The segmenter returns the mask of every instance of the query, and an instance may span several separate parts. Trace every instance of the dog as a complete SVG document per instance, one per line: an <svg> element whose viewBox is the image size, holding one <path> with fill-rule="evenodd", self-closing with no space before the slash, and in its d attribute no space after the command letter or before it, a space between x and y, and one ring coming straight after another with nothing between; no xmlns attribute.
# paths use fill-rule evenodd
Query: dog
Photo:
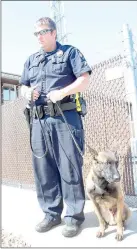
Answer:
<svg viewBox="0 0 137 249"><path fill-rule="evenodd" d="M87 195L93 204L94 210L99 222L99 230L96 236L99 238L105 236L105 230L108 225L117 225L116 240L121 241L123 238L123 228L125 224L125 221L129 218L130 214L130 210L124 202L124 196L120 184L120 174L118 170L118 166L119 164L118 160L117 153L109 150L103 151L98 153L98 152L92 149L88 145L92 158L92 166L86 180L86 191Z"/></svg>

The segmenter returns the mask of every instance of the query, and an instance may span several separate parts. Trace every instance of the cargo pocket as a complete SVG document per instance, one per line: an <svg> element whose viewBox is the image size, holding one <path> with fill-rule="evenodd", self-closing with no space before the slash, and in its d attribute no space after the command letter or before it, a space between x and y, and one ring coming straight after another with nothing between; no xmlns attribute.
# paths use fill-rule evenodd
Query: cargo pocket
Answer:
<svg viewBox="0 0 137 249"><path fill-rule="evenodd" d="M77 143L79 146L83 154L85 150L85 145L84 134L84 130L82 129L78 130L80 129L73 129L73 134ZM79 154L79 152L77 146L76 148Z"/></svg>

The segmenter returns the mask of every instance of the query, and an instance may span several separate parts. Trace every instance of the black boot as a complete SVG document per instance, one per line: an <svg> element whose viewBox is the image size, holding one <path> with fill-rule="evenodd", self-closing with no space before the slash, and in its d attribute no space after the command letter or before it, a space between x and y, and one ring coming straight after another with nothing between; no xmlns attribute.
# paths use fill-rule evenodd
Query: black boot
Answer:
<svg viewBox="0 0 137 249"><path fill-rule="evenodd" d="M40 233L46 232L50 230L53 226L59 225L61 223L61 219L53 220L50 221L45 218L44 220L36 225L35 230Z"/></svg>
<svg viewBox="0 0 137 249"><path fill-rule="evenodd" d="M74 225L65 225L65 226L62 231L62 235L64 235L64 237L72 237L76 235L77 235L78 232L80 228L80 226Z"/></svg>

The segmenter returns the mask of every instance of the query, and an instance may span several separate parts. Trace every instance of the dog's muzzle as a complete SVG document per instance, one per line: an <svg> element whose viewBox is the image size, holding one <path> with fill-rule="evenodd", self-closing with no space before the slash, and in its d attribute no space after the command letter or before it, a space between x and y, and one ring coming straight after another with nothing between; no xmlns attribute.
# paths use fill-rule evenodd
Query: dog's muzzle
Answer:
<svg viewBox="0 0 137 249"><path fill-rule="evenodd" d="M116 176L118 175L113 175L113 178L110 178L106 180L110 183L120 182L120 175Z"/></svg>

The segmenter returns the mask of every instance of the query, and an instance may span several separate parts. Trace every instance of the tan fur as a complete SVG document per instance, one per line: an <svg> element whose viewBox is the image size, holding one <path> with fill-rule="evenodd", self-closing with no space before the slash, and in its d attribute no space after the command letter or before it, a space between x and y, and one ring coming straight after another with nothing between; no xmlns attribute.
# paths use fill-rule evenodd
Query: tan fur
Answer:
<svg viewBox="0 0 137 249"><path fill-rule="evenodd" d="M107 225L117 225L117 230L116 239L118 240L122 240L123 238L123 229L124 223L128 218L130 215L130 211L126 204L124 202L124 198L121 187L120 186L120 182L112 182L107 184L107 187L102 188L102 186L105 186L105 181L103 182L102 174L106 174L104 172L102 173L103 168L101 163L104 163L104 169L107 163L107 162L112 160L112 164L114 168L114 164L117 159L114 152L106 151L104 152L96 153L92 159L93 163L87 178L86 185L86 191L88 196L92 201L94 208L95 213L97 216L99 223L99 230L97 233L97 237L101 237L104 236ZM112 166L108 164L109 170L111 174L111 168Z"/></svg>

